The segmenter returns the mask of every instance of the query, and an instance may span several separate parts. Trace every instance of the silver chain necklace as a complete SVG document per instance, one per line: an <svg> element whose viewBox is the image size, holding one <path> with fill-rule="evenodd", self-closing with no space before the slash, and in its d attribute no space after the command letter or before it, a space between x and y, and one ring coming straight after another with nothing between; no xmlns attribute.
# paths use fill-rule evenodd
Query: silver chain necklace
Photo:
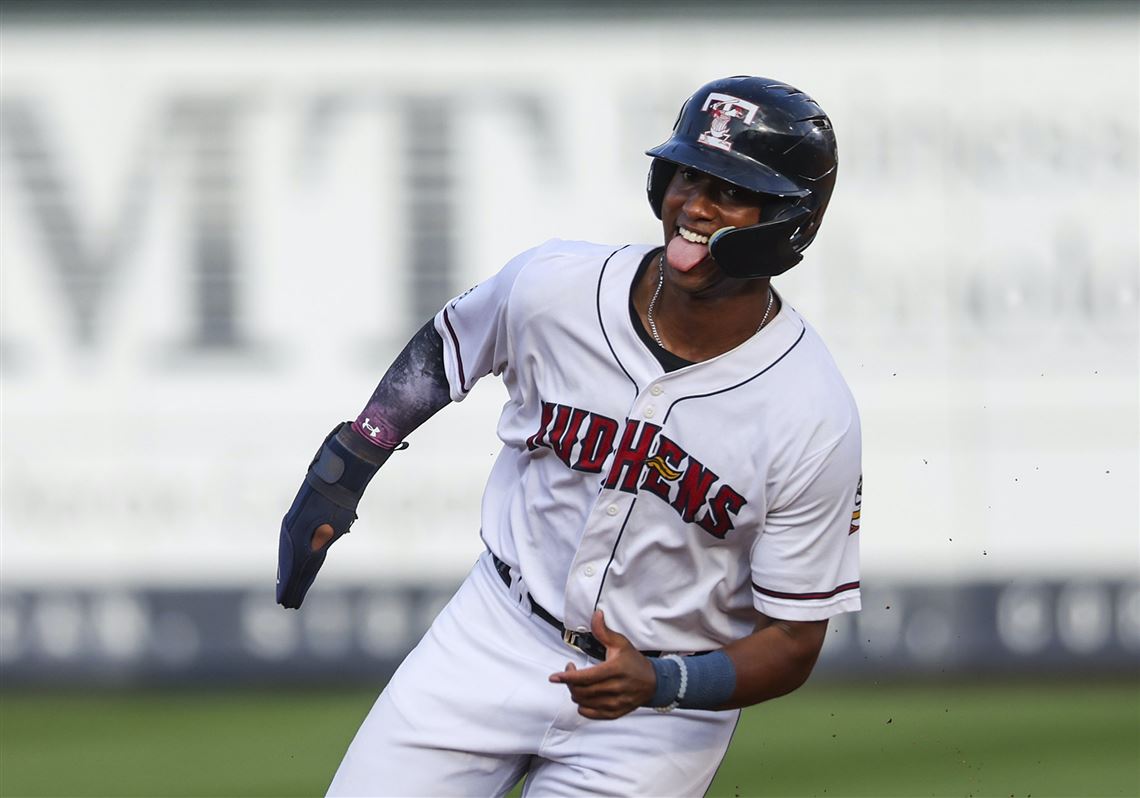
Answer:
<svg viewBox="0 0 1140 798"><path fill-rule="evenodd" d="M659 276L658 283L647 309L647 319L652 336L656 343L664 349L665 347L659 334L654 318L654 309L663 288L664 278L664 271L663 264L664 252L659 259ZM769 286L767 306L759 326L755 329L757 333L765 326L773 306L774 294Z"/></svg>

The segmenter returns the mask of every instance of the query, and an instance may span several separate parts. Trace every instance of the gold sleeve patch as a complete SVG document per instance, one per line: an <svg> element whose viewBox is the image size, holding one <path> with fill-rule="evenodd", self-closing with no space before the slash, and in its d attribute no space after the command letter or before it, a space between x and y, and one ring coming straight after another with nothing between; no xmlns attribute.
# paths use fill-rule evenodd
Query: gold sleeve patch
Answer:
<svg viewBox="0 0 1140 798"><path fill-rule="evenodd" d="M854 500L854 509L852 515L849 531L849 535L858 532L860 528L861 518L862 482L862 476L861 474L856 488Z"/></svg>

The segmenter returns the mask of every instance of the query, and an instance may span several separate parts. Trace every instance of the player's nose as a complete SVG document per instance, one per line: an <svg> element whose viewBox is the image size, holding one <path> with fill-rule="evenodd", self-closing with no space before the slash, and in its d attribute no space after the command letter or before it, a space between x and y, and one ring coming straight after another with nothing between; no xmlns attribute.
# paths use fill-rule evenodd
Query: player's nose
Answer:
<svg viewBox="0 0 1140 798"><path fill-rule="evenodd" d="M703 180L693 184L688 192L682 205L682 211L686 217L696 220L706 220L714 218L716 214L716 206L711 193L711 187L708 180Z"/></svg>

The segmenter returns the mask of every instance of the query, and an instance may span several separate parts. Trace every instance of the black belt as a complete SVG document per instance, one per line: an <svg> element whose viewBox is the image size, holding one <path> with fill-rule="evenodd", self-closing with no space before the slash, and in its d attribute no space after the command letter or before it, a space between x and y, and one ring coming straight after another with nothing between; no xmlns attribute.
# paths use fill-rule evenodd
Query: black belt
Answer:
<svg viewBox="0 0 1140 798"><path fill-rule="evenodd" d="M533 613L558 631L564 642L597 660L604 660L606 656L606 648L591 632L582 632L566 629L565 625L534 600L528 592L527 596ZM510 571L510 566L501 560L492 551L492 556L495 568L505 585L510 588L512 581ZM640 651L645 657L661 657L662 651Z"/></svg>

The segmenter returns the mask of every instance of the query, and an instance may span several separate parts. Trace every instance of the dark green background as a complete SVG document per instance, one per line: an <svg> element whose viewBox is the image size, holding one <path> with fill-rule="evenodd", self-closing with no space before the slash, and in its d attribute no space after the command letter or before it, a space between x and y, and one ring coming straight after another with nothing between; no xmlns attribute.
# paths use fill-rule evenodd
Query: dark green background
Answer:
<svg viewBox="0 0 1140 798"><path fill-rule="evenodd" d="M1088 683L1075 677L1068 683L897 686L865 685L809 685L793 695L746 711L710 796L1140 796L1140 683ZM228 690L224 691L67 693L0 693L0 794L7 796L283 796L322 794L347 744L373 701L373 690L263 692Z"/></svg>

